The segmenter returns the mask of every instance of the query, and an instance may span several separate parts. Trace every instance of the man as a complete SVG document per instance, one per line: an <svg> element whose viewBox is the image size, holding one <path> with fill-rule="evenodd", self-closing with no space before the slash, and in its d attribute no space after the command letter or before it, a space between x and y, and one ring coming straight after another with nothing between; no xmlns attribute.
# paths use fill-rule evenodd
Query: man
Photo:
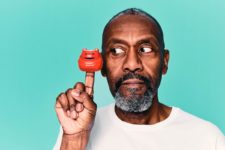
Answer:
<svg viewBox="0 0 225 150"><path fill-rule="evenodd" d="M147 149L154 150L225 150L225 140L223 135L218 128L206 121L204 121L175 107L169 107L159 102L158 97L158 90L162 75L167 73L169 57L169 51L164 48L163 32L158 22L152 16L141 10L132 8L123 11L112 18L105 27L103 32L102 49L102 54L104 61L102 75L107 78L111 93L115 99L115 104L99 109L96 114L97 107L93 100L85 91L85 87L83 83L77 83L74 88L68 90L58 96L55 107L58 118L62 127L55 149L68 150L82 150L86 149L99 150L143 150Z"/></svg>

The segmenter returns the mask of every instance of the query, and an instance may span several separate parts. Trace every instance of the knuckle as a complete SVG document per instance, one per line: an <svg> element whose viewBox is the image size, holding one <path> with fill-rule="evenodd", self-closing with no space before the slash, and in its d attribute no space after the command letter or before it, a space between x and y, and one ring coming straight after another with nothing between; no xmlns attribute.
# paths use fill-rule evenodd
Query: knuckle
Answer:
<svg viewBox="0 0 225 150"><path fill-rule="evenodd" d="M97 105L94 101L93 104L93 105L95 109L97 109Z"/></svg>
<svg viewBox="0 0 225 150"><path fill-rule="evenodd" d="M58 101L63 97L61 96L66 93L63 92L61 93L56 97L56 101Z"/></svg>
<svg viewBox="0 0 225 150"><path fill-rule="evenodd" d="M78 85L84 85L83 82L77 82Z"/></svg>
<svg viewBox="0 0 225 150"><path fill-rule="evenodd" d="M83 88L84 87L84 83L80 82L77 82L74 86L74 88L82 87Z"/></svg>
<svg viewBox="0 0 225 150"><path fill-rule="evenodd" d="M80 96L84 101L89 100L90 100L90 98L88 94L86 92L82 92L80 95Z"/></svg>
<svg viewBox="0 0 225 150"><path fill-rule="evenodd" d="M71 94L72 88L69 88L68 90L67 88L66 95Z"/></svg>
<svg viewBox="0 0 225 150"><path fill-rule="evenodd" d="M88 94L86 92L82 92L80 95L81 98L89 99L90 98Z"/></svg>

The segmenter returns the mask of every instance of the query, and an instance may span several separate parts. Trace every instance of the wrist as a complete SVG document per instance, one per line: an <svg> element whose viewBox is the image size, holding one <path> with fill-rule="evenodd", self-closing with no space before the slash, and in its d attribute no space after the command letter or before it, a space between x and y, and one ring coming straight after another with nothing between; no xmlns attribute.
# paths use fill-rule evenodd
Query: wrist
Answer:
<svg viewBox="0 0 225 150"><path fill-rule="evenodd" d="M73 134L71 134L63 133L63 139L70 141L75 141L73 140L88 138L90 134L91 131L89 130L83 130L83 131Z"/></svg>
<svg viewBox="0 0 225 150"><path fill-rule="evenodd" d="M74 134L69 134L63 133L62 143L61 145L61 149L59 150L85 150L88 143L89 138L90 134L91 131L89 130L85 130L78 133Z"/></svg>

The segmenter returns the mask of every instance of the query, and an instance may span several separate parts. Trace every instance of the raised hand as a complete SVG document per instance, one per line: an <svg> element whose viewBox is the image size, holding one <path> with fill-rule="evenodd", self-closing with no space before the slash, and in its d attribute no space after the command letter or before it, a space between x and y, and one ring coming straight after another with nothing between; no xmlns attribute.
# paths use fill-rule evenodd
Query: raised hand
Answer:
<svg viewBox="0 0 225 150"><path fill-rule="evenodd" d="M55 106L55 109L60 123L63 129L64 134L71 135L80 133L84 131L87 131L91 129L93 125L97 107L92 98L85 91L85 85L82 83L78 82L74 87L75 88L68 89L65 93L61 93L57 98Z"/></svg>

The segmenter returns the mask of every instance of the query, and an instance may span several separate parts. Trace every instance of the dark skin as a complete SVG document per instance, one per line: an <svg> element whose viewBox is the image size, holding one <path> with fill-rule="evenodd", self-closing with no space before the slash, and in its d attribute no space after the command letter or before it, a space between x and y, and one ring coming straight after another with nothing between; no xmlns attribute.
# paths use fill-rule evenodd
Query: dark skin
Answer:
<svg viewBox="0 0 225 150"><path fill-rule="evenodd" d="M150 86L153 90L154 96L152 105L147 111L140 113L132 113L126 112L116 107L115 111L118 117L123 121L135 124L153 124L161 121L167 118L171 112L171 108L159 103L158 98L158 89L161 79L162 74L166 73L168 66L169 54L168 50L162 50L161 48L158 28L153 21L149 20L142 16L127 15L123 15L118 18L112 22L106 30L104 37L104 50L105 67L102 71L103 76L106 76L112 95L115 95L115 84L118 79L122 76L130 72L138 74L146 77L152 81ZM130 95L128 88L137 88L138 90L135 94L143 95L147 88L141 81L132 79L121 85L120 89L119 89L121 93L126 96Z"/></svg>
<svg viewBox="0 0 225 150"><path fill-rule="evenodd" d="M160 84L162 74L167 72L169 57L169 51L163 49L159 40L160 38L159 30L154 21L148 19L142 16L132 15L122 15L115 20L108 26L104 35L103 42L104 51L103 55L104 59L104 67L102 70L102 75L106 77L109 85L110 90L113 96L115 96L115 83L124 75L128 73L133 73L141 75L147 78L151 81L151 85L147 85L140 80L136 79L129 79L123 82L119 88L118 91L125 96L132 96L130 94L143 95L150 86L153 91L153 95L154 95L151 107L146 111L139 113L131 113L125 112L119 108L115 107L115 112L120 119L126 122L134 124L154 124L164 120L168 117L171 111L171 108L158 102L158 88ZM57 98L55 109L60 123L63 129L63 134L61 146L60 150L85 150L88 143L89 137L94 122L97 106L91 97L87 93L85 90L85 85L79 81L74 87L60 94ZM130 93L130 89L137 89L134 93Z"/></svg>

